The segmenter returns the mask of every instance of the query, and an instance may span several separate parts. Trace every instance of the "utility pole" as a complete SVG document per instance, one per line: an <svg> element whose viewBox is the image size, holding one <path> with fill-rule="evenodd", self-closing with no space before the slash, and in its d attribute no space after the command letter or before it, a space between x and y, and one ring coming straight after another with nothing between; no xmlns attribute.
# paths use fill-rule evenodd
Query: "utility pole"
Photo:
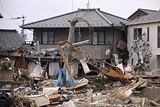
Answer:
<svg viewBox="0 0 160 107"><path fill-rule="evenodd" d="M14 20L15 19L22 19L22 25L20 26L23 26L24 25L26 16L22 15L24 16L14 18L10 18ZM26 39L25 38L24 29L22 27L21 32L22 38Z"/></svg>

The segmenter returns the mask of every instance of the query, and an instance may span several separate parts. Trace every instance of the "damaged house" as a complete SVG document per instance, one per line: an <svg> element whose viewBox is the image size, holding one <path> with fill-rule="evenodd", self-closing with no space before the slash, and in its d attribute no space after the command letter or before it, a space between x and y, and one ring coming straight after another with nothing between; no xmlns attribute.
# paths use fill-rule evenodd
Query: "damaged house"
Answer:
<svg viewBox="0 0 160 107"><path fill-rule="evenodd" d="M21 64L17 64L22 62L18 62L22 59L22 55L21 48L20 48L25 41L21 38L20 34L15 30L11 29L0 29L0 70L1 74L0 72L0 77L2 81L12 81L13 79L13 75L14 67L16 67L17 69L22 66L18 66ZM20 65L24 66L26 65L22 64Z"/></svg>
<svg viewBox="0 0 160 107"><path fill-rule="evenodd" d="M130 54L133 53L134 53L129 59L129 63L135 66L139 63L143 65L147 65L146 64L149 66L146 66L149 72L150 71L160 69L160 11L151 10L143 9L139 9L128 18L133 20L132 22L128 24L128 34L127 39L128 43L128 47ZM138 47L140 48L137 48ZM145 71L145 68L144 69Z"/></svg>
<svg viewBox="0 0 160 107"><path fill-rule="evenodd" d="M113 56L111 55L115 54L120 58L125 58L126 56L125 55L127 54L121 54L126 51L125 49L125 45L122 51L119 45L120 50L117 48L117 44L118 44L120 40L125 42L127 37L125 27L124 25L130 21L128 20L120 17L100 10L101 9L77 9L79 10L75 11L57 16L38 21L26 24L22 26L22 28L27 29L33 29L33 40L35 43L39 40L39 46L32 47L29 45L25 45L25 46L31 53L35 53L39 48L42 49L57 48L57 43L60 41L67 40L68 38L69 31L70 25L69 21L72 21L72 19L77 18L82 18L86 20L91 26L93 29L93 43L86 45L80 46L81 50L83 50L91 54L91 56L94 56L94 60L96 59L100 59L105 61L109 61L111 60ZM27 55L28 61L33 61L40 57L41 63L45 65L48 61L49 65L48 70L50 69L50 66L55 66L52 68L56 68L59 62L55 56L55 53L50 53L44 56L37 56L33 54L31 54ZM79 42L84 40L88 40L89 36L88 35L88 27L86 23L82 22L78 22L76 26L75 33L74 42ZM79 70L78 69L79 64L77 64L76 70ZM52 76L52 72L50 76Z"/></svg>

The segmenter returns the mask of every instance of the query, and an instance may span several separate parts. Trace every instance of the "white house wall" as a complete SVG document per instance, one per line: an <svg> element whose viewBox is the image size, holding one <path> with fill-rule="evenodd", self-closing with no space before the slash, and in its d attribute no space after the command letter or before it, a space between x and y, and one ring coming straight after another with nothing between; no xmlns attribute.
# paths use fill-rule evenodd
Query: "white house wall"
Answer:
<svg viewBox="0 0 160 107"><path fill-rule="evenodd" d="M157 48L157 41L158 32L157 30L159 25L160 27L160 22L158 23L154 23L139 25L129 25L128 28L127 40L127 44L129 52L130 52L131 48L131 47L133 44L133 36L134 38L133 33L134 35L133 30L135 28L142 28L142 34L145 33L146 33L146 36L144 37L147 42L147 27L149 27L149 43L152 49L152 56L150 62L150 70L151 70L155 69L160 68L160 64L159 66L157 62L158 62L157 56L160 55L160 48ZM137 59L137 58L135 54L130 58L129 59L128 63L132 64L131 63L131 59L133 58L134 60L134 64L136 63Z"/></svg>

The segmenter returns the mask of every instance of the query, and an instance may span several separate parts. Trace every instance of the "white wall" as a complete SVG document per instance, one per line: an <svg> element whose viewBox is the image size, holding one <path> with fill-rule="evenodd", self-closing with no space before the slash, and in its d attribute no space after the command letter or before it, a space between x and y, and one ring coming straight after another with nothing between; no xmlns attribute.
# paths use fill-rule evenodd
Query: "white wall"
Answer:
<svg viewBox="0 0 160 107"><path fill-rule="evenodd" d="M128 26L127 42L129 53L131 48L131 47L133 44L133 29L136 28L142 28L142 34L145 33L146 33L146 36L144 38L147 42L147 27L149 27L149 43L152 49L152 56L150 62L150 66L151 70L159 68L157 66L157 55L160 55L160 48L157 48L157 41L158 32L157 30L159 25L160 27L160 22L158 23L154 23L139 25L132 25ZM137 59L136 55L133 55L134 60L134 64ZM127 62L131 63L131 57L130 60Z"/></svg>

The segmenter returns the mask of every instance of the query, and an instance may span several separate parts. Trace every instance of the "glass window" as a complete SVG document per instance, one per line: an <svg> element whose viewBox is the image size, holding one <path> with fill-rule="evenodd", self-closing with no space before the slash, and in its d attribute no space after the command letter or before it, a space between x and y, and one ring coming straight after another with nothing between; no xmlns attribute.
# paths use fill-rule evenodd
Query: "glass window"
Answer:
<svg viewBox="0 0 160 107"><path fill-rule="evenodd" d="M159 25L157 29L158 33L157 31L158 35L157 33L158 38L156 39L158 39L157 43L158 41L158 48L160 48L160 27Z"/></svg>
<svg viewBox="0 0 160 107"><path fill-rule="evenodd" d="M80 42L82 39L82 37L81 32L76 31L74 35L74 40L75 44L76 42Z"/></svg>
<svg viewBox="0 0 160 107"><path fill-rule="evenodd" d="M147 42L149 42L149 27L147 27Z"/></svg>
<svg viewBox="0 0 160 107"><path fill-rule="evenodd" d="M97 36L97 32L94 32L93 35L93 44L97 44L98 43Z"/></svg>
<svg viewBox="0 0 160 107"><path fill-rule="evenodd" d="M40 44L41 42L41 31L36 31L36 35L35 33L36 36L34 37L34 41L39 41Z"/></svg>
<svg viewBox="0 0 160 107"><path fill-rule="evenodd" d="M47 44L47 38L48 40L47 33L48 32L43 32L42 37L42 44Z"/></svg>
<svg viewBox="0 0 160 107"><path fill-rule="evenodd" d="M104 44L104 32L98 32L98 40L99 38L98 43L99 44Z"/></svg>
<svg viewBox="0 0 160 107"><path fill-rule="evenodd" d="M54 32L48 32L48 38L49 44L53 44L54 42Z"/></svg>

